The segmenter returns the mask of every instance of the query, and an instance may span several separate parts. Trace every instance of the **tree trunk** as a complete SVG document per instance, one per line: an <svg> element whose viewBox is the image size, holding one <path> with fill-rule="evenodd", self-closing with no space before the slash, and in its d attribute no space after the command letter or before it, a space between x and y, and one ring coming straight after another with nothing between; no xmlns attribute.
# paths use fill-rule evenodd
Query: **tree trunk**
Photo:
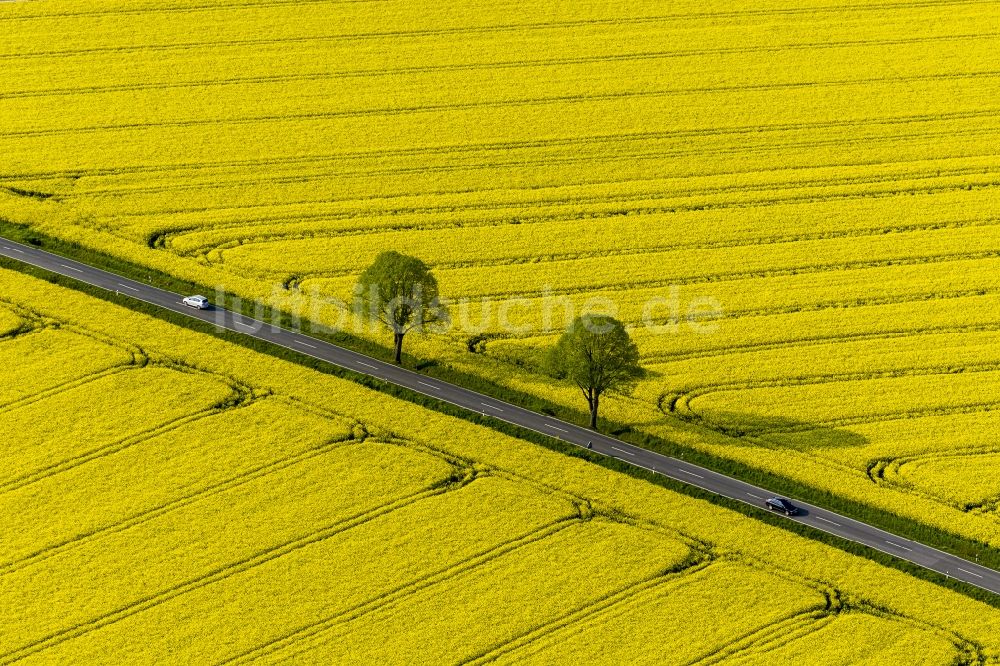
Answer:
<svg viewBox="0 0 1000 666"><path fill-rule="evenodd" d="M397 365L401 365L401 361L402 347L404 335L403 333L394 333L394 338L395 356L394 361Z"/></svg>
<svg viewBox="0 0 1000 666"><path fill-rule="evenodd" d="M599 402L599 396L595 395L589 400L590 406L590 428L594 430L598 429L597 423Z"/></svg>

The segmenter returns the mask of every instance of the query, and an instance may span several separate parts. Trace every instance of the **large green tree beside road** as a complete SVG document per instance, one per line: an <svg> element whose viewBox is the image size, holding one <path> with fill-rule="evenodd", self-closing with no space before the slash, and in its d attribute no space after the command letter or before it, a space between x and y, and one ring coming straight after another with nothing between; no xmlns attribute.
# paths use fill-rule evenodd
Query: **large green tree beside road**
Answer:
<svg viewBox="0 0 1000 666"><path fill-rule="evenodd" d="M639 353L637 347L620 321L607 315L585 315L575 320L547 355L546 363L549 373L556 378L570 380L580 388L586 398L590 413L590 427L596 430L601 396L607 391L628 392L645 373L639 364Z"/></svg>
<svg viewBox="0 0 1000 666"><path fill-rule="evenodd" d="M395 362L401 365L403 339L407 333L414 330L423 331L436 324L447 322L447 309L439 303L439 290L437 281L426 264L420 259L393 251L387 251L378 255L374 261L361 275L358 282L358 300L365 316L381 322L392 330L394 337Z"/></svg>

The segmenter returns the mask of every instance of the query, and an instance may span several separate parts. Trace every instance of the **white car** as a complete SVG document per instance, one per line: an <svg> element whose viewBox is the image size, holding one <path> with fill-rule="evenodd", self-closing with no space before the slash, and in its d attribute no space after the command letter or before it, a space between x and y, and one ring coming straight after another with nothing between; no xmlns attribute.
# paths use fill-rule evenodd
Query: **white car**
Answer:
<svg viewBox="0 0 1000 666"><path fill-rule="evenodd" d="M184 298L182 302L187 306L202 310L208 309L210 306L208 299L206 297L199 295L189 296Z"/></svg>

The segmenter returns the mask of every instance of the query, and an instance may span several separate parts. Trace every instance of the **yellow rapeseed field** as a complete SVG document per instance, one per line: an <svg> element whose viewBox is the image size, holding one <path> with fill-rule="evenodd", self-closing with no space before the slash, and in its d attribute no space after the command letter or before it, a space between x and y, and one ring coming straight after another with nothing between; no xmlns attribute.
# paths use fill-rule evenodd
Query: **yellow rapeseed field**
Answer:
<svg viewBox="0 0 1000 666"><path fill-rule="evenodd" d="M412 253L431 264L454 314L447 334L407 342L414 353L554 401L582 407L576 390L545 378L537 360L575 312L612 309L632 327L650 375L630 397L608 398L604 413L618 422L1000 547L1000 357L1000 155L999 14L996 3L981 0L612 2L402 1L39 0L0 4L0 218L198 282L354 329L357 322L330 298L348 303L357 274L383 249ZM28 400L27 388L60 392L61 405L160 384L185 391L193 420L230 404L273 402L186 366L138 361L146 350L108 346L24 312L2 310L0 333L27 327L33 331L6 344L25 346L24 377L1 388L0 400ZM53 421L53 438L69 437L85 459L128 444ZM31 350L42 341L77 347L91 366L78 370ZM685 319L704 305L723 313L706 329ZM2 483L19 484L34 463L19 458ZM145 409L164 418L152 430L181 426L151 398ZM832 636L867 625L846 615L825 632Z"/></svg>
<svg viewBox="0 0 1000 666"><path fill-rule="evenodd" d="M270 357L8 270L0 270L0 310L23 324L0 336L0 377L24 389L0 399L0 525L0 663L305 662L433 663L526 661L548 663L640 662L682 664L869 663L1000 664L1000 610L891 569L709 504L281 360ZM61 361L62 375L42 371L48 358Z"/></svg>

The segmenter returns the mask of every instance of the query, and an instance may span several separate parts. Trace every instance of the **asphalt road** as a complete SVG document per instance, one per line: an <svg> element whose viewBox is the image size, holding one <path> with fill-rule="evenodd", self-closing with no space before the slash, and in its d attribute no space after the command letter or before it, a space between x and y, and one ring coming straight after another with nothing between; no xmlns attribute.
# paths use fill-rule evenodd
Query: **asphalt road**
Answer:
<svg viewBox="0 0 1000 666"><path fill-rule="evenodd" d="M179 295L28 246L0 238L0 255L196 318L242 334L256 337L356 372L372 376L475 412L481 413L583 447L590 445L594 451L728 498L763 508L765 499L775 495L764 489L690 463L644 449L588 429L528 410L461 387L386 363L311 337L219 308L201 311L184 306ZM1000 572L943 552L929 546L897 536L867 524L791 498L802 514L786 518L892 555L1000 595Z"/></svg>

